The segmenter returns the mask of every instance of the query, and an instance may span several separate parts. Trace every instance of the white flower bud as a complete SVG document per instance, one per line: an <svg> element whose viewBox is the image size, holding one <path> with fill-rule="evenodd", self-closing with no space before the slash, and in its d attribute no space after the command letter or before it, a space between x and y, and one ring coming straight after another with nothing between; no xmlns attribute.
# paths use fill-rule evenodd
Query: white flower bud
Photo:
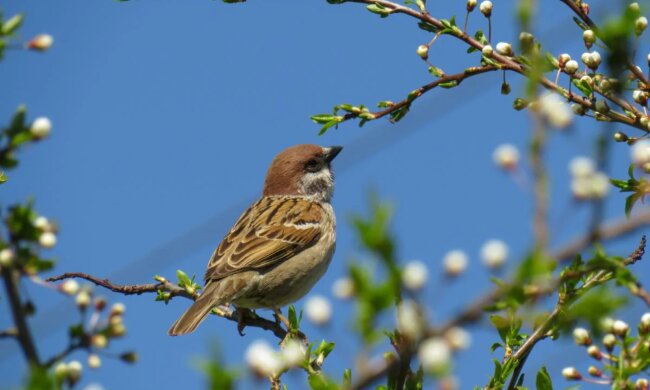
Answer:
<svg viewBox="0 0 650 390"><path fill-rule="evenodd" d="M449 276L457 276L463 273L467 269L468 263L468 257L464 251L458 250L452 250L445 255L443 259L443 265L445 273Z"/></svg>
<svg viewBox="0 0 650 390"><path fill-rule="evenodd" d="M435 337L437 338L429 338L422 343L418 351L418 358L423 367L427 371L436 371L445 367L448 363L451 357L451 351L445 340Z"/></svg>
<svg viewBox="0 0 650 390"><path fill-rule="evenodd" d="M511 44L506 42L500 42L496 44L496 49L499 54L507 56L512 56L513 52Z"/></svg>
<svg viewBox="0 0 650 390"><path fill-rule="evenodd" d="M245 359L250 369L260 376L270 376L277 373L282 370L283 365L277 354L269 345L266 341L261 340L257 340L249 345L245 353Z"/></svg>
<svg viewBox="0 0 650 390"><path fill-rule="evenodd" d="M571 59L570 55L566 53L563 53L558 56L558 61L559 65L561 68L565 66L567 62L571 60Z"/></svg>
<svg viewBox="0 0 650 390"><path fill-rule="evenodd" d="M583 31L583 40L587 48L591 48L591 46L595 43L596 39L596 35L595 34L592 30L588 29Z"/></svg>
<svg viewBox="0 0 650 390"><path fill-rule="evenodd" d="M88 366L93 369L96 369L100 367L101 365L101 360L99 356L95 354L90 354L88 357Z"/></svg>
<svg viewBox="0 0 650 390"><path fill-rule="evenodd" d="M615 347L617 341L615 336L613 334L609 333L603 337L603 344L609 352L610 351Z"/></svg>
<svg viewBox="0 0 650 390"><path fill-rule="evenodd" d="M477 0L467 0L466 4L466 8L468 12L471 12L475 8L477 4Z"/></svg>
<svg viewBox="0 0 650 390"><path fill-rule="evenodd" d="M569 163L569 170L572 175L576 177L586 177L590 176L596 172L596 168L595 163L590 157L579 156L572 159Z"/></svg>
<svg viewBox="0 0 650 390"><path fill-rule="evenodd" d="M82 373L82 366L80 362L76 360L73 360L67 364L67 369L68 373L67 378L72 384L76 383L80 378Z"/></svg>
<svg viewBox="0 0 650 390"><path fill-rule="evenodd" d="M354 283L350 278L346 277L338 278L334 283L332 287L332 292L334 296L340 299L349 299L353 297L355 292Z"/></svg>
<svg viewBox="0 0 650 390"><path fill-rule="evenodd" d="M637 36L640 36L647 27L648 23L648 19L644 16L640 16L642 17L637 18L635 22L635 32Z"/></svg>
<svg viewBox="0 0 650 390"><path fill-rule="evenodd" d="M121 302L117 302L112 305L110 312L110 316L120 316L124 314L126 309L125 305Z"/></svg>
<svg viewBox="0 0 650 390"><path fill-rule="evenodd" d="M631 159L634 164L640 166L650 161L650 140L643 140L634 143L630 149Z"/></svg>
<svg viewBox="0 0 650 390"><path fill-rule="evenodd" d="M576 73L579 67L579 65L577 61L573 60L568 60L564 67L564 69L568 75L572 75Z"/></svg>
<svg viewBox="0 0 650 390"><path fill-rule="evenodd" d="M643 105L641 106L646 106L648 101L649 96L648 92L640 90L634 90L633 93L633 100L638 104Z"/></svg>
<svg viewBox="0 0 650 390"><path fill-rule="evenodd" d="M628 9L632 12L637 14L640 13L640 8L638 2L633 2L628 5Z"/></svg>
<svg viewBox="0 0 650 390"><path fill-rule="evenodd" d="M587 348L587 352L589 356L597 360L601 360L602 356L602 353L601 353L599 348L595 345L591 345Z"/></svg>
<svg viewBox="0 0 650 390"><path fill-rule="evenodd" d="M484 55L486 57L491 57L493 53L493 49L491 45L485 45L482 49L482 55Z"/></svg>
<svg viewBox="0 0 650 390"><path fill-rule="evenodd" d="M68 373L68 365L64 362L61 362L57 363L53 370L54 374L56 378L62 381L67 377Z"/></svg>
<svg viewBox="0 0 650 390"><path fill-rule="evenodd" d="M580 380L582 377L578 371L575 367L566 367L562 370L562 374L565 379L570 380Z"/></svg>
<svg viewBox="0 0 650 390"><path fill-rule="evenodd" d="M539 107L541 112L549 123L551 126L559 128L565 128L569 126L573 119L573 113L565 101L553 93L549 92L543 94L539 99Z"/></svg>
<svg viewBox="0 0 650 390"><path fill-rule="evenodd" d="M586 200L590 198L591 188L590 177L574 177L571 182L571 190L573 197L577 200Z"/></svg>
<svg viewBox="0 0 650 390"><path fill-rule="evenodd" d="M328 299L323 296L316 295L311 297L307 300L305 309L305 313L309 321L310 321L316 325L324 325L331 319L332 309Z"/></svg>
<svg viewBox="0 0 650 390"><path fill-rule="evenodd" d="M10 266L13 262L15 258L15 251L11 248L5 248L1 250L0 251L0 266L6 267Z"/></svg>
<svg viewBox="0 0 650 390"><path fill-rule="evenodd" d="M422 288L426 283L428 279L428 270L426 266L423 262L419 261L411 261L406 264L403 270L402 275L402 281L406 288L413 290L418 290Z"/></svg>
<svg viewBox="0 0 650 390"><path fill-rule="evenodd" d="M490 17L492 13L493 5L491 1L485 0L486 1L482 1L479 7L481 13L486 17Z"/></svg>
<svg viewBox="0 0 650 390"><path fill-rule="evenodd" d="M648 390L649 386L649 383L647 379L643 378L638 378L635 383L635 390Z"/></svg>
<svg viewBox="0 0 650 390"><path fill-rule="evenodd" d="M410 340L416 340L422 337L425 328L423 319L418 306L417 303L411 300L405 300L398 304L396 310L398 329L404 336Z"/></svg>
<svg viewBox="0 0 650 390"><path fill-rule="evenodd" d="M38 229L43 230L41 231L46 231L50 230L51 226L50 222L47 218L43 216L38 216L34 221L33 225Z"/></svg>
<svg viewBox="0 0 650 390"><path fill-rule="evenodd" d="M34 120L30 128L30 132L35 139L42 139L46 137L51 133L52 125L50 120L46 117L39 117Z"/></svg>
<svg viewBox="0 0 650 390"><path fill-rule="evenodd" d="M45 51L49 49L52 45L54 40L52 36L48 34L38 34L28 42L27 41L26 48L39 51Z"/></svg>
<svg viewBox="0 0 650 390"><path fill-rule="evenodd" d="M577 345L587 346L591 345L591 339L587 330L583 328L575 328L573 331L573 336L574 340Z"/></svg>
<svg viewBox="0 0 650 390"><path fill-rule="evenodd" d="M627 334L629 330L629 325L625 322L621 320L615 320L612 329L614 334L620 337L625 337Z"/></svg>
<svg viewBox="0 0 650 390"><path fill-rule="evenodd" d="M286 367L294 367L299 366L305 361L306 357L306 352L305 348L303 344L291 338L285 345L281 352L282 358Z"/></svg>
<svg viewBox="0 0 650 390"><path fill-rule="evenodd" d="M85 290L81 290L77 295L75 301L76 305L82 310L85 310L88 306L89 305L91 300L89 292Z"/></svg>
<svg viewBox="0 0 650 390"><path fill-rule="evenodd" d="M472 339L471 334L462 328L458 327L452 327L444 333L444 337L450 347L454 350L464 350L469 348L471 344Z"/></svg>
<svg viewBox="0 0 650 390"><path fill-rule="evenodd" d="M418 56L425 60L428 58L429 46L427 45L419 45L416 52Z"/></svg>
<svg viewBox="0 0 650 390"><path fill-rule="evenodd" d="M53 248L56 244L57 242L57 238L55 234L51 232L43 232L39 237L39 242L40 246L44 248L49 249Z"/></svg>
<svg viewBox="0 0 650 390"><path fill-rule="evenodd" d="M598 68L601 63L601 56L599 52L597 51L593 51L590 56L590 61L592 65L590 67L595 70L596 69Z"/></svg>
<svg viewBox="0 0 650 390"><path fill-rule="evenodd" d="M610 182L609 177L605 174L601 172L596 172L590 179L590 196L594 199L603 199L608 195L610 187Z"/></svg>
<svg viewBox="0 0 650 390"><path fill-rule="evenodd" d="M489 240L482 246L481 251L481 257L485 265L490 268L497 268L502 266L506 262L508 255L509 250L507 245L503 241L497 240Z"/></svg>
<svg viewBox="0 0 650 390"><path fill-rule="evenodd" d="M79 285L77 281L73 279L68 279L59 285L59 287L60 291L67 295L71 296L77 294L79 291Z"/></svg>
<svg viewBox="0 0 650 390"><path fill-rule="evenodd" d="M125 325L121 322L119 323L111 324L110 331L110 336L113 337L123 337L126 333L127 330Z"/></svg>
<svg viewBox="0 0 650 390"><path fill-rule="evenodd" d="M508 144L501 144L494 150L493 155L493 160L496 165L500 168L506 170L513 170L517 167L520 157L519 151L514 145Z"/></svg>
<svg viewBox="0 0 650 390"><path fill-rule="evenodd" d="M646 333L650 330L650 313L647 312L643 314L640 321L640 326L642 330Z"/></svg>
<svg viewBox="0 0 650 390"><path fill-rule="evenodd" d="M95 348L102 349L106 348L107 344L108 344L108 340L106 336L102 334L96 334L91 337L91 343Z"/></svg>
<svg viewBox="0 0 650 390"><path fill-rule="evenodd" d="M598 368L594 366L589 366L588 369L588 374L594 377L600 377L603 375L602 371Z"/></svg>

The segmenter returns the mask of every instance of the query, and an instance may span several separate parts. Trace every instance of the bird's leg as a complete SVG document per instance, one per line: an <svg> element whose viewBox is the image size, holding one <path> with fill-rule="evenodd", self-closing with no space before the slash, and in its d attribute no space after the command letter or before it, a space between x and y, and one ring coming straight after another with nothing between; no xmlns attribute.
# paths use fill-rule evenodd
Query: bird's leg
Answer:
<svg viewBox="0 0 650 390"><path fill-rule="evenodd" d="M246 334L242 331L244 330L246 326L245 321L245 317L251 313L252 312L248 309L244 308L237 308L235 314L236 312L237 318L237 329L240 336L244 336Z"/></svg>
<svg viewBox="0 0 650 390"><path fill-rule="evenodd" d="M283 316L280 309L278 308L273 308L276 324L280 325L280 323L284 324L287 330L291 330L291 326L290 323L287 318Z"/></svg>

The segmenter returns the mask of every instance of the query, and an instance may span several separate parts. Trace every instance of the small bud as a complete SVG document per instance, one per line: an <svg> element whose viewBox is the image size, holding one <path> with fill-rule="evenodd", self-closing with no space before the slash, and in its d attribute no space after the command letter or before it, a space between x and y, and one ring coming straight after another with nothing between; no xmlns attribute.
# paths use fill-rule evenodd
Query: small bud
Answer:
<svg viewBox="0 0 650 390"><path fill-rule="evenodd" d="M512 56L513 52L511 44L506 42L500 42L496 44L496 49L499 54L507 56Z"/></svg>
<svg viewBox="0 0 650 390"><path fill-rule="evenodd" d="M647 128L650 124L650 117L644 116L643 116L639 119L639 123L642 127Z"/></svg>
<svg viewBox="0 0 650 390"><path fill-rule="evenodd" d="M51 225L49 221L46 217L42 216L40 216L35 219L33 224L36 228L41 230L44 231L49 231L51 227Z"/></svg>
<svg viewBox="0 0 650 390"><path fill-rule="evenodd" d="M449 362L451 358L451 351L447 343L442 338L430 338L422 342L418 351L418 357L420 362L425 370L430 372L433 371L437 371L443 369Z"/></svg>
<svg viewBox="0 0 650 390"><path fill-rule="evenodd" d="M83 311L87 308L90 303L91 298L89 292L85 290L83 290L78 293L76 297L75 302L78 308Z"/></svg>
<svg viewBox="0 0 650 390"><path fill-rule="evenodd" d="M429 46L427 45L419 45L416 52L418 53L416 54L424 60L427 60L428 58Z"/></svg>
<svg viewBox="0 0 650 390"><path fill-rule="evenodd" d="M421 289L426 284L428 277L428 270L426 266L423 262L419 261L411 261L405 265L402 274L402 281L404 285L407 289L415 291Z"/></svg>
<svg viewBox="0 0 650 390"><path fill-rule="evenodd" d="M638 104L643 105L641 106L646 106L648 101L649 96L648 92L640 90L634 90L633 93L633 100Z"/></svg>
<svg viewBox="0 0 650 390"><path fill-rule="evenodd" d="M493 49L491 45L485 45L482 49L482 55L484 55L486 57L491 57L493 53Z"/></svg>
<svg viewBox="0 0 650 390"><path fill-rule="evenodd" d="M596 164L590 157L579 156L572 159L569 163L569 170L573 177L588 177L592 175L596 172ZM578 329L583 329L581 328L575 328ZM575 337L575 330L574 335Z"/></svg>
<svg viewBox="0 0 650 390"><path fill-rule="evenodd" d="M602 317L600 321L600 328L605 332L611 332L612 330L613 325L614 321L611 317Z"/></svg>
<svg viewBox="0 0 650 390"><path fill-rule="evenodd" d="M518 111L522 110L528 107L530 102L522 98L516 98L513 103L513 108Z"/></svg>
<svg viewBox="0 0 650 390"><path fill-rule="evenodd" d="M534 37L531 33L527 32L521 32L519 36L519 40L522 48L527 49L531 48L534 43Z"/></svg>
<svg viewBox="0 0 650 390"><path fill-rule="evenodd" d="M592 341L587 330L583 328L575 328L573 331L573 336L574 340L577 345L587 346L591 345Z"/></svg>
<svg viewBox="0 0 650 390"><path fill-rule="evenodd" d="M592 30L588 29L583 31L583 40L585 44L585 45L588 49L592 47L596 40L596 36L594 32Z"/></svg>
<svg viewBox="0 0 650 390"><path fill-rule="evenodd" d="M558 56L558 63L560 68L563 68L566 64L567 62L571 60L571 59L570 55L566 53L563 53Z"/></svg>
<svg viewBox="0 0 650 390"><path fill-rule="evenodd" d="M49 49L52 45L54 40L52 36L48 34L40 34L33 37L28 43L27 41L26 48L39 51L45 51Z"/></svg>
<svg viewBox="0 0 650 390"><path fill-rule="evenodd" d="M589 366L588 371L589 375L590 375L594 377L602 377L603 373L600 369L594 366Z"/></svg>
<svg viewBox="0 0 650 390"><path fill-rule="evenodd" d="M615 346L617 341L616 342L616 338L613 334L609 333L603 337L603 344L608 351L611 352Z"/></svg>
<svg viewBox="0 0 650 390"><path fill-rule="evenodd" d="M77 281L73 279L68 279L61 284L59 286L60 291L70 296L75 295L79 292L79 285Z"/></svg>
<svg viewBox="0 0 650 390"><path fill-rule="evenodd" d="M96 334L91 337L91 344L95 347L99 349L103 349L107 347L108 341L105 335L101 334Z"/></svg>
<svg viewBox="0 0 650 390"><path fill-rule="evenodd" d="M67 364L67 370L68 372L67 379L71 385L72 385L77 382L80 378L82 373L82 366L80 362L76 360L72 361Z"/></svg>
<svg viewBox="0 0 650 390"><path fill-rule="evenodd" d="M490 268L498 268L502 266L506 262L508 255L509 250L507 245L503 241L497 240L489 240L482 246L481 251L481 257L485 265Z"/></svg>
<svg viewBox="0 0 650 390"><path fill-rule="evenodd" d="M641 318L639 327L640 333L644 334L648 333L649 330L650 332L650 313L647 312L643 314Z"/></svg>
<svg viewBox="0 0 650 390"><path fill-rule="evenodd" d="M587 2L582 1L580 4L580 7L582 11L585 15L589 15L590 9L589 4L585 3Z"/></svg>
<svg viewBox="0 0 650 390"><path fill-rule="evenodd" d="M644 378L640 378L636 380L635 385L635 390L648 390L649 387L649 383L647 379Z"/></svg>
<svg viewBox="0 0 650 390"><path fill-rule="evenodd" d="M648 22L647 18L644 16L640 16L642 17L637 18L635 22L635 35L640 36L644 31L647 28Z"/></svg>
<svg viewBox="0 0 650 390"><path fill-rule="evenodd" d="M118 323L114 324L111 324L109 331L109 335L112 337L119 338L117 337L122 337L126 334L126 330L127 330L123 323Z"/></svg>
<svg viewBox="0 0 650 390"><path fill-rule="evenodd" d="M103 311L106 306L107 302L105 297L96 297L94 300L94 302L95 310L99 312Z"/></svg>
<svg viewBox="0 0 650 390"><path fill-rule="evenodd" d="M448 343L452 350L464 350L468 348L471 344L471 334L462 328L458 327L452 327L444 333L444 338Z"/></svg>
<svg viewBox="0 0 650 390"><path fill-rule="evenodd" d="M464 251L458 250L452 250L445 255L443 259L443 265L446 276L454 277L461 274L467 269L468 263L468 258Z"/></svg>
<svg viewBox="0 0 650 390"><path fill-rule="evenodd" d="M467 12L472 12L475 8L477 4L477 0L467 0L466 5Z"/></svg>
<svg viewBox="0 0 650 390"><path fill-rule="evenodd" d="M635 165L640 166L650 161L650 141L646 140L640 140L642 141L635 142L630 149L631 159Z"/></svg>
<svg viewBox="0 0 650 390"><path fill-rule="evenodd" d="M574 60L570 60L564 65L564 69L567 74L571 75L575 74L579 67L579 64Z"/></svg>
<svg viewBox="0 0 650 390"><path fill-rule="evenodd" d="M4 267L8 267L12 264L15 259L15 251L11 248L5 248L1 250L0 251L0 266Z"/></svg>
<svg viewBox="0 0 650 390"><path fill-rule="evenodd" d="M640 8L638 2L633 2L628 5L628 9L633 13L638 15L640 12Z"/></svg>
<svg viewBox="0 0 650 390"><path fill-rule="evenodd" d="M566 367L562 370L562 374L565 379L570 380L581 380L582 378L581 374L579 373L575 367Z"/></svg>
<svg viewBox="0 0 650 390"><path fill-rule="evenodd" d="M96 369L100 367L101 365L101 360L99 356L95 354L90 354L88 357L88 366L93 369Z"/></svg>
<svg viewBox="0 0 650 390"><path fill-rule="evenodd" d="M571 105L571 109L574 114L581 116L585 115L586 111L586 108L580 104L576 103L575 103Z"/></svg>
<svg viewBox="0 0 650 390"><path fill-rule="evenodd" d="M51 122L48 118L44 117L39 117L34 120L30 128L30 132L35 139L42 139L47 137L51 132L52 126Z"/></svg>
<svg viewBox="0 0 650 390"><path fill-rule="evenodd" d="M593 85L593 81L591 77L587 75L580 77L580 81L586 83L590 85Z"/></svg>
<svg viewBox="0 0 650 390"><path fill-rule="evenodd" d="M596 101L595 106L595 111L600 112L598 113L607 114L610 110L610 109L605 99L600 99Z"/></svg>
<svg viewBox="0 0 650 390"><path fill-rule="evenodd" d="M587 352L589 356L597 360L601 360L602 356L602 353L601 353L599 348L595 345L592 345L588 347Z"/></svg>
<svg viewBox="0 0 650 390"><path fill-rule="evenodd" d="M54 367L53 372L56 378L60 381L61 381L65 380L68 374L68 365L64 362L60 362Z"/></svg>
<svg viewBox="0 0 650 390"><path fill-rule="evenodd" d="M55 234L51 232L43 232L39 237L39 242L40 246L46 249L50 249L54 247L55 246L57 242L57 238Z"/></svg>
<svg viewBox="0 0 650 390"><path fill-rule="evenodd" d="M508 144L502 144L495 149L493 153L493 161L498 167L507 171L511 171L517 168L519 162L520 156L518 149L514 145Z"/></svg>
<svg viewBox="0 0 650 390"><path fill-rule="evenodd" d="M622 338L626 337L629 330L629 327L627 323L621 320L615 320L612 329L614 334Z"/></svg>
<svg viewBox="0 0 650 390"><path fill-rule="evenodd" d="M332 292L334 296L340 299L349 299L354 296L355 292L354 282L350 278L346 277L338 278L334 283L332 287Z"/></svg>
<svg viewBox="0 0 650 390"><path fill-rule="evenodd" d="M113 316L109 316L109 324L112 326L123 324L123 317L119 315L115 315Z"/></svg>
<svg viewBox="0 0 650 390"><path fill-rule="evenodd" d="M618 131L614 134L614 140L617 142L624 142L628 141L629 138L625 133Z"/></svg>
<svg viewBox="0 0 650 390"><path fill-rule="evenodd" d="M128 351L121 354L119 357L122 361L129 363L133 363L137 362L138 358L138 356L136 352L132 351Z"/></svg>
<svg viewBox="0 0 650 390"><path fill-rule="evenodd" d="M650 162L646 162L648 163L644 163L641 167L644 173L649 174L650 174Z"/></svg>
<svg viewBox="0 0 650 390"><path fill-rule="evenodd" d="M510 94L511 90L510 84L506 82L503 82L501 86L501 93L502 95L506 95Z"/></svg>
<svg viewBox="0 0 650 390"><path fill-rule="evenodd" d="M493 5L491 1L485 0L486 1L482 1L479 7L480 11L484 16L489 18L490 17L492 13Z"/></svg>
<svg viewBox="0 0 650 390"><path fill-rule="evenodd" d="M124 304L119 302L112 305L110 313L110 316L120 316L124 314L126 309Z"/></svg>
<svg viewBox="0 0 650 390"><path fill-rule="evenodd" d="M330 303L328 299L320 295L316 295L311 297L306 301L305 306L305 313L307 317L313 324L321 326L327 324L331 317L332 313L332 309Z"/></svg>

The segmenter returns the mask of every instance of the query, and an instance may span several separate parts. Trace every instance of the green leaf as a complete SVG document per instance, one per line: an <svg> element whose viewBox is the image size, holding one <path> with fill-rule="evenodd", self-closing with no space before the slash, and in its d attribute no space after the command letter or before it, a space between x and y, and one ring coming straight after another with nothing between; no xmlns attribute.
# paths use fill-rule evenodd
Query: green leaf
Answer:
<svg viewBox="0 0 650 390"><path fill-rule="evenodd" d="M640 199L640 195L636 193L634 193L626 198L625 207L625 214L628 219L630 216L635 203Z"/></svg>
<svg viewBox="0 0 650 390"><path fill-rule="evenodd" d="M23 14L16 14L8 20L6 21L2 24L1 33L3 35L10 35L16 31L20 26L23 22L24 16Z"/></svg>
<svg viewBox="0 0 650 390"><path fill-rule="evenodd" d="M380 17L384 18L391 14L394 11L391 9L389 9L379 3L374 3L376 4L371 4L367 6L367 9L371 12L380 15Z"/></svg>
<svg viewBox="0 0 650 390"><path fill-rule="evenodd" d="M552 381L549 374L544 366L542 366L542 367L538 372L536 378L536 390L553 390Z"/></svg>
<svg viewBox="0 0 650 390"><path fill-rule="evenodd" d="M192 282L185 272L179 269L176 272L177 277L179 282L177 284L181 287L191 286Z"/></svg>
<svg viewBox="0 0 650 390"><path fill-rule="evenodd" d="M436 33L440 31L440 29L434 25L424 21L418 23L419 28L426 31L433 33Z"/></svg>
<svg viewBox="0 0 650 390"><path fill-rule="evenodd" d="M511 322L507 318L496 315L491 315L490 320L497 330L502 341L506 342L508 333L510 329Z"/></svg>
<svg viewBox="0 0 650 390"><path fill-rule="evenodd" d="M4 171L0 171L0 184L4 183L8 181L8 178Z"/></svg>
<svg viewBox="0 0 650 390"><path fill-rule="evenodd" d="M448 89L453 88L459 85L459 82L456 80L451 80L451 81L440 83L439 86L443 88Z"/></svg>

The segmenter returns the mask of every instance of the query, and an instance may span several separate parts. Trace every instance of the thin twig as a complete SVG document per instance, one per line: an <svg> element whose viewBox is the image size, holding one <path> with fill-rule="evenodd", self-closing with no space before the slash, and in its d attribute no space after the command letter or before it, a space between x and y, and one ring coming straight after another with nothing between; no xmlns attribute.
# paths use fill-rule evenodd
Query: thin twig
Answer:
<svg viewBox="0 0 650 390"><path fill-rule="evenodd" d="M135 285L123 285L115 284L106 279L101 279L85 273L79 272L71 272L46 279L49 282L72 278L81 278L92 282L97 285L108 289L114 292L126 295L138 295L146 293L157 293L158 290L168 292L173 296L178 296L194 300L199 296L190 294L185 289L173 283L166 281L158 283ZM237 311L227 310L214 310L213 313L221 317L245 326L259 328L270 331L278 338L282 340L286 337L287 331L281 325L274 321L263 318L257 315L250 316L246 315L240 319Z"/></svg>
<svg viewBox="0 0 650 390"><path fill-rule="evenodd" d="M2 278L4 282L6 292L17 333L16 337L21 347L21 349L26 359L31 366L40 366L40 362L34 341L27 322L26 315L19 293L18 286L20 279L20 271L10 268L3 267L1 270Z"/></svg>

